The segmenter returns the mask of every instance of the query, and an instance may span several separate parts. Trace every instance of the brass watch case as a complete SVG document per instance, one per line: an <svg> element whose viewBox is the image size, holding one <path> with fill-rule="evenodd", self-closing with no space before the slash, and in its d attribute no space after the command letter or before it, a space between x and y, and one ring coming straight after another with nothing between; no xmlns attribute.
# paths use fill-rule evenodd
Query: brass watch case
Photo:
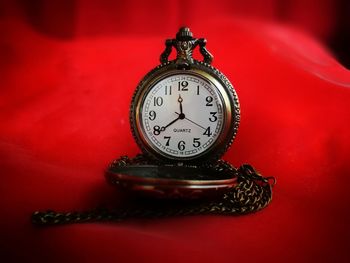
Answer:
<svg viewBox="0 0 350 263"><path fill-rule="evenodd" d="M218 70L209 64L194 59L184 67L180 67L175 61L165 62L149 72L141 81L137 87L132 98L130 110L130 122L132 133L136 142L144 154L148 156L152 159L161 163L170 163L199 164L207 162L215 162L225 153L232 143L237 133L240 120L240 108L237 94L229 80ZM203 152L195 156L189 157L175 157L164 153L152 145L144 134L145 132L142 125L142 107L145 97L153 86L159 81L171 75L177 74L186 74L198 76L210 82L218 91L224 103L223 107L224 119L223 117L224 124L221 132L215 143Z"/></svg>

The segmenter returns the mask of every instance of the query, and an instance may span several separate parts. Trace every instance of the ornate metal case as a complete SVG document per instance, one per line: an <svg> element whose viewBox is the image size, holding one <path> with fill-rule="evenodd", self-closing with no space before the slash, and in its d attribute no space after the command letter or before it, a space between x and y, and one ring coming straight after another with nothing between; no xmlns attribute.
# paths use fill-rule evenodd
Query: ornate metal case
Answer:
<svg viewBox="0 0 350 263"><path fill-rule="evenodd" d="M230 146L236 135L239 126L240 116L240 111L238 97L230 81L218 70L210 65L213 58L206 48L206 40L202 38L193 38L192 34L188 28L181 28L177 34L175 39L169 39L165 42L166 48L160 57L161 64L147 74L140 82L133 96L130 111L130 122L133 135L138 145L143 152L152 159L162 163L193 163L197 164L205 162L212 162L217 161ZM185 74L199 76L209 82L216 87L224 103L223 111L224 121L223 128L218 138L212 146L200 154L190 157L176 157L165 154L152 145L144 134L145 132L141 119L141 114L144 97L157 82L167 77L179 74ZM192 52L198 45L200 52L203 56L203 61L198 61L192 57ZM177 52L177 56L175 60L167 61L173 47Z"/></svg>

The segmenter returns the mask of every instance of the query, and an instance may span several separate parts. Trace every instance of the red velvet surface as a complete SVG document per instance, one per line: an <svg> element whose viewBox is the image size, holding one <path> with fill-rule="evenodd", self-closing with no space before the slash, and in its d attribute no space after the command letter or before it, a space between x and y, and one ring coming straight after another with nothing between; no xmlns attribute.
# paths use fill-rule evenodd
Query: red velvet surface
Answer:
<svg viewBox="0 0 350 263"><path fill-rule="evenodd" d="M105 183L103 173L109 161L123 154L134 155L139 152L132 138L128 121L128 109L132 94L139 80L152 68L156 66L166 38L174 36L178 26L175 18L171 25L162 24L153 34L120 34L82 34L72 39L61 39L38 31L22 20L12 15L1 21L0 57L0 175L0 250L2 262L156 262L349 262L350 229L348 225L350 217L348 187L350 180L350 140L349 131L350 109L350 74L316 41L295 29L222 15L214 18L186 21L196 36L208 38L208 48L214 55L214 65L226 74L236 88L241 101L242 121L236 141L224 157L234 164L251 163L264 175L275 176L279 182L274 189L274 199L270 206L258 213L244 216L197 216L150 220L133 220L117 223L99 223L43 228L32 227L29 220L32 211L51 208L58 210L83 210L103 204L110 206L124 201L116 191ZM84 20L81 16L76 30L90 30L80 25ZM133 25L130 32L137 32L137 26Z"/></svg>

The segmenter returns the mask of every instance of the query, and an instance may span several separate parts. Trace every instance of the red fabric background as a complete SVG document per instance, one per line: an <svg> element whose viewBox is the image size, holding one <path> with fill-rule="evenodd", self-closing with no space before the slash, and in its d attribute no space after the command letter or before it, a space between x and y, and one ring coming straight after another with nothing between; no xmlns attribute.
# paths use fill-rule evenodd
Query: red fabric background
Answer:
<svg viewBox="0 0 350 263"><path fill-rule="evenodd" d="M348 189L350 167L349 163L350 145L349 129L350 111L350 74L315 40L293 28L273 23L277 1L252 1L246 13L254 14L255 20L230 15L230 1L207 4L203 1L190 1L185 9L183 1L149 2L37 1L16 3L2 2L0 50L0 214L0 259L6 262L159 262L349 262L350 229L348 223L350 218ZM50 208L59 210L86 209L102 204L111 205L123 202L119 194L104 182L103 173L109 161L123 154L134 155L139 152L131 136L128 120L128 109L132 94L139 80L152 68L158 64L158 58L163 49L164 39L174 36L179 26L185 23L190 26L195 36L208 38L208 48L214 55L214 65L225 73L234 85L239 95L242 109L242 121L238 137L224 158L237 166L246 162L252 164L265 175L276 176L278 183L274 190L274 200L268 208L258 213L240 217L210 216L199 216L151 220L134 220L118 223L73 225L45 228L34 228L29 220L32 211ZM324 23L331 27L331 8L326 8L328 15L305 19L316 25ZM306 1L317 10L331 2ZM296 4L286 9L291 14L298 8ZM295 17L306 15L296 10Z"/></svg>

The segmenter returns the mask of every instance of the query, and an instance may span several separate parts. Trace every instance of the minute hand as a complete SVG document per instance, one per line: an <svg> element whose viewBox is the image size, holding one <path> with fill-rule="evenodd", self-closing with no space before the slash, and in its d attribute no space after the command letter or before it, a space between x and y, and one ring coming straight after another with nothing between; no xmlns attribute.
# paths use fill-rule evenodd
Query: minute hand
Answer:
<svg viewBox="0 0 350 263"><path fill-rule="evenodd" d="M168 127L180 119L181 119L180 116L179 117L175 119L165 126L163 126L161 127L161 131L163 131Z"/></svg>

